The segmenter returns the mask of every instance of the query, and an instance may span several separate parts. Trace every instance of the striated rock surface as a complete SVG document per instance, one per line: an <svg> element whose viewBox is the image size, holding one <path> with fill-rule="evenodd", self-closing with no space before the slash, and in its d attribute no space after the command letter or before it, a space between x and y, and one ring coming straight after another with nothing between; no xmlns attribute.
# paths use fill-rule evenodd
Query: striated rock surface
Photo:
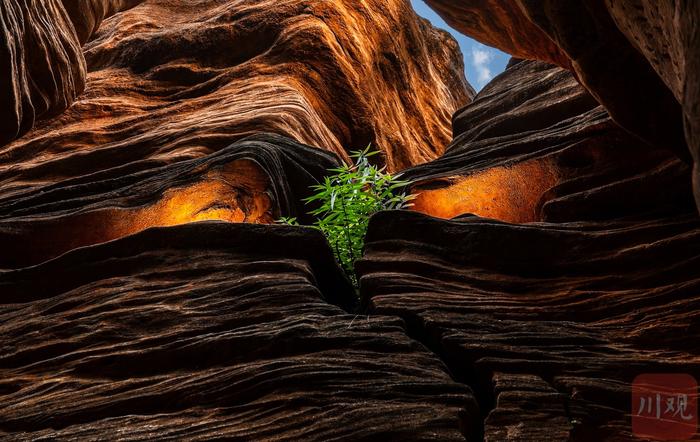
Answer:
<svg viewBox="0 0 700 442"><path fill-rule="evenodd" d="M629 414L632 409L630 385L637 375L645 373L700 373L700 274L700 223L694 211L685 216L622 222L511 224L475 217L444 221L415 213L391 212L372 219L364 259L360 265L362 290L372 314L402 316L407 322L411 336L417 336L446 362L454 374L475 391L484 417L484 438L488 441L551 441L633 440Z"/></svg>
<svg viewBox="0 0 700 442"><path fill-rule="evenodd" d="M5 192L19 186L37 186L144 160L177 161L210 154L242 138L260 132L274 132L310 145L322 147L347 158L347 151L366 147L370 142L383 151L390 169L396 170L437 157L450 140L450 115L469 100L473 92L464 79L463 65L457 44L447 33L435 29L417 17L406 0L358 2L297 1L237 2L204 1L187 5L165 0L147 0L106 20L84 48L89 71L86 91L69 111L0 150L0 181ZM103 16L93 11L113 10L119 2L94 2L80 8L91 24ZM60 169L63 173L37 173L37 169Z"/></svg>
<svg viewBox="0 0 700 442"><path fill-rule="evenodd" d="M442 363L421 345L406 336L403 322L396 318L350 316L330 302L346 306L355 298L320 233L309 229L218 223L200 223L152 230L107 244L81 249L35 267L0 274L0 435L16 440L90 440L119 439L195 440L226 439L249 440L366 440L379 436L394 440L461 440L474 429L468 424L476 406L470 389L451 380Z"/></svg>
<svg viewBox="0 0 700 442"><path fill-rule="evenodd" d="M70 17L81 45L86 43L94 34L99 28L103 20L117 13L135 6L144 0L63 0L63 4Z"/></svg>
<svg viewBox="0 0 700 442"><path fill-rule="evenodd" d="M2 18L23 16L25 31L9 20L6 48L23 48L24 59L1 53L0 62L23 62L32 76L11 73L12 85L43 88L48 65L57 72L87 72L87 89L68 110L0 149L0 440L407 440L572 441L635 440L630 423L630 382L640 373L700 373L700 220L691 190L692 168L678 156L687 152L680 128L683 110L691 153L696 139L695 8L688 2L499 1L457 2L430 0L458 27L520 56L553 62L512 60L507 70L473 98L454 41L416 17L407 1L233 1L107 0L0 3ZM310 222L303 198L348 152L373 141L391 170L403 170L418 195L414 212L383 212L372 218L363 260L358 263L359 300L318 230L266 225L283 215ZM61 38L21 40L39 32L61 34L69 47L83 46L87 71L77 50L75 60L60 56ZM40 97L64 94L67 107L79 92L58 81Z"/></svg>
<svg viewBox="0 0 700 442"><path fill-rule="evenodd" d="M371 219L364 259L358 264L363 298L369 313L400 316L407 321L409 333L442 357L458 380L473 388L484 419L483 436L486 441L544 441L639 440L632 433L630 383L642 373L700 373L700 223L690 189L690 167L669 153L654 149L619 128L567 71L538 62L515 62L455 117L456 139L442 158L407 171L406 175L419 180L413 190L421 192L415 209L446 218L465 213L451 220L407 212L385 212Z"/></svg>
<svg viewBox="0 0 700 442"><path fill-rule="evenodd" d="M0 33L0 146L22 135L31 129L37 121L55 116L67 108L84 89L86 72L85 61L73 26L60 0L1 0L0 5L0 22L2 26Z"/></svg>
<svg viewBox="0 0 700 442"><path fill-rule="evenodd" d="M427 0L458 29L465 33L520 57L548 61L573 70L581 82L606 109L618 124L655 146L672 150L682 158L689 159L688 148L696 161L700 158L700 144L698 134L700 83L697 66L700 49L700 3L650 0L561 2L557 0L495 0L466 7L461 2L449 0ZM563 57L559 57L545 38L555 43ZM696 196L700 194L700 181L695 181Z"/></svg>
<svg viewBox="0 0 700 442"><path fill-rule="evenodd" d="M307 212L311 209L301 201L310 195L310 186L321 181L329 169L340 166L338 158L331 153L299 144L277 135L259 133L205 157L169 164L165 162L151 162L116 168L37 189L30 189L0 200L0 242L5 250L14 251L0 255L0 268L16 268L40 263L75 248L104 242L123 237L152 227L176 225L205 220L218 220L242 223L271 223L282 216L298 217L301 222L310 221Z"/></svg>
<svg viewBox="0 0 700 442"><path fill-rule="evenodd" d="M448 218L467 213L513 222L589 220L632 211L672 211L692 204L690 193L690 168L670 153L654 149L623 131L566 70L540 62L522 61L514 63L481 92L473 102L455 115L455 140L440 159L405 171L406 177L415 180L414 192L419 193L416 210L439 217Z"/></svg>

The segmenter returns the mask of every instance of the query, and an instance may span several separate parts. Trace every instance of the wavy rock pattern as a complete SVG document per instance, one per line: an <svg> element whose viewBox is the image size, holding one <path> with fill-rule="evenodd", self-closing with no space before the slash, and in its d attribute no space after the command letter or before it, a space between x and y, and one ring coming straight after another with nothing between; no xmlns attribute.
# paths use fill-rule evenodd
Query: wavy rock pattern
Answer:
<svg viewBox="0 0 700 442"><path fill-rule="evenodd" d="M629 417L631 406L630 383L640 373L700 373L700 276L697 270L700 263L700 222L694 212L686 216L629 222L509 224L477 217L443 221L415 213L397 212L378 215L371 223L364 260L359 264L362 288L372 314L402 316L409 326L409 333L419 338L443 359L461 381L473 387L484 415L484 436L487 441L544 441L639 440L632 435Z"/></svg>
<svg viewBox="0 0 700 442"><path fill-rule="evenodd" d="M0 21L2 28L0 35L0 146L22 135L31 129L37 121L55 116L66 109L84 89L86 72L85 61L72 24L60 0L1 0L0 5Z"/></svg>
<svg viewBox="0 0 700 442"><path fill-rule="evenodd" d="M435 161L406 170L406 177L417 182L413 190L420 195L415 203L418 211L445 218L467 213L513 222L590 220L612 215L653 210L672 211L692 204L689 167L669 153L654 149L623 131L566 70L540 62L516 61L480 93L473 102L455 115L454 122L456 137L443 156ZM635 162L626 161L634 156Z"/></svg>
<svg viewBox="0 0 700 442"><path fill-rule="evenodd" d="M0 181L5 192L18 186L38 186L143 160L177 161L210 154L242 138L260 132L274 132L310 145L319 146L347 158L346 149L362 149L370 142L384 151L389 168L396 170L437 157L450 140L450 115L471 98L456 42L445 32L436 30L416 15L404 0L357 2L298 1L226 2L211 0L186 5L166 0L148 0L109 19L84 47L89 70L87 92L64 114L0 150ZM36 169L60 170L64 173L39 173Z"/></svg>
<svg viewBox="0 0 700 442"><path fill-rule="evenodd" d="M75 248L104 242L123 237L152 227L176 225L205 220L254 223L271 223L282 215L298 217L301 222L309 221L307 213L309 208L301 201L310 195L310 186L322 180L328 169L340 166L338 158L331 153L299 144L277 135L261 134L240 141L209 156L171 164L152 162L143 162L36 189L31 189L0 201L0 244L14 252L0 255L0 268L16 268L39 263Z"/></svg>
<svg viewBox="0 0 700 442"><path fill-rule="evenodd" d="M46 439L95 440L108 438L173 440L190 439L360 440L379 436L397 440L464 440L460 428L469 433L468 420L459 417L473 415L475 402L468 388L452 381L441 362L405 334L401 320L385 317L355 317L328 303L348 304L355 296L332 259L330 250L319 233L309 229L218 223L198 223L183 226L151 230L108 244L78 250L39 266L0 274L0 437L10 431L14 440L39 440Z"/></svg>
<svg viewBox="0 0 700 442"><path fill-rule="evenodd" d="M513 224L466 214L448 221L410 212L389 212L376 215L370 223L364 258L358 265L363 297L370 313L399 316L406 320L411 336L417 337L444 360L458 379L474 388L484 417L483 435L487 441L600 440L637 440L630 429L631 383L638 373L700 373L700 223L690 189L690 168L671 154L650 147L618 128L567 71L538 62L515 62L454 119L458 134L444 157L408 171L407 176L421 180L414 189L428 194L418 200L418 208L432 214L429 204L444 199L441 207L471 209L481 215L530 224ZM538 180L537 168L549 170L553 180ZM517 192L515 198L502 188Z"/></svg>
<svg viewBox="0 0 700 442"><path fill-rule="evenodd" d="M465 7L462 2L450 0L427 0L430 4L458 29L465 33L520 57L548 61L573 70L578 78L621 126L655 146L672 150L682 158L688 159L687 148L696 160L695 185L696 198L700 198L700 182L697 169L700 156L699 113L700 79L697 54L700 50L700 3L665 0L601 1L562 2L557 0L492 0ZM554 42L563 58L559 56L546 39Z"/></svg>
<svg viewBox="0 0 700 442"><path fill-rule="evenodd" d="M136 6L144 0L83 0L79 1L73 0L63 0L63 4L70 17L76 31L78 39L82 45L86 43L94 34L98 30L104 19L108 18L117 13Z"/></svg>
<svg viewBox="0 0 700 442"><path fill-rule="evenodd" d="M523 57L543 59L561 66L517 59L476 97L465 81L455 41L417 18L406 1L231 1L109 0L0 2L2 20L8 25L0 56L0 73L10 72L12 94L0 106L24 132L36 116L17 113L18 105L44 103L46 117L71 104L84 72L80 43L87 62L87 90L67 111L0 149L0 439L17 440L211 440L416 440L561 441L631 440L629 383L637 374L651 372L700 373L700 220L691 190L692 169L678 157L686 150L680 131L682 108L692 153L697 141L697 11L691 2L490 0L466 2L429 0L460 29ZM318 230L264 225L285 214L309 222L303 202L310 187L347 154L345 149L363 147L371 140L380 147L391 170L405 169L419 195L415 212L385 212L372 218L364 259L358 263L361 305ZM450 136L449 118L454 110L454 140L440 156Z"/></svg>

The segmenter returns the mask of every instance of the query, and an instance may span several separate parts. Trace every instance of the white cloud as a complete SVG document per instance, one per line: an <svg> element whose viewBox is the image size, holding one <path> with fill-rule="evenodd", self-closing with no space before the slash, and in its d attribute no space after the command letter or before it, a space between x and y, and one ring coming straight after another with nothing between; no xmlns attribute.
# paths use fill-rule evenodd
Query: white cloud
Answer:
<svg viewBox="0 0 700 442"><path fill-rule="evenodd" d="M484 47L478 47L472 47L472 64L477 73L477 81L480 87L482 87L492 79L493 75L490 68L490 63L494 60L495 55L492 51Z"/></svg>

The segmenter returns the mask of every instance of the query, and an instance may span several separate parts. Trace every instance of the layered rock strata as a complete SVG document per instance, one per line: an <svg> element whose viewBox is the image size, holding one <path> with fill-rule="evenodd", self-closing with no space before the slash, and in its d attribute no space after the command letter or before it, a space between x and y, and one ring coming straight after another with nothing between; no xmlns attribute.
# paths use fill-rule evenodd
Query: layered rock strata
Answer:
<svg viewBox="0 0 700 442"><path fill-rule="evenodd" d="M323 179L329 169L339 166L339 160L334 154L300 144L280 136L269 134L259 134L240 141L211 155L172 164L165 162L141 162L46 186L21 192L0 200L0 242L5 250L11 251L0 256L0 268L16 268L36 264L76 248L114 240L153 227L177 225L204 220L219 220L231 222L269 224L283 216L296 217L302 222L310 221L308 212L312 207L301 202L311 194L310 187Z"/></svg>
<svg viewBox="0 0 700 442"><path fill-rule="evenodd" d="M65 112L0 149L0 437L12 440L197 439L569 441L632 440L630 384L638 373L700 373L700 223L691 190L691 166L678 157L686 150L679 129L683 109L691 152L695 137L694 2L647 2L482 1L469 4L432 0L460 28L522 57L543 59L561 66L517 59L475 98L465 81L455 42L416 17L407 1L243 1L94 0L83 2L0 2L9 37L0 56L0 73L9 71L14 95L0 103L14 125L5 142L78 100ZM320 233L312 229L262 225L282 216L297 216L306 223L308 189L352 150L372 141L380 148L391 171L434 159L404 171L418 197L414 212L386 212L372 218L363 261L358 263L361 305ZM16 103L47 103L45 113L21 123ZM449 115L466 103L454 117L454 140L439 157L450 135ZM83 68L88 90L78 97Z"/></svg>
<svg viewBox="0 0 700 442"><path fill-rule="evenodd" d="M311 229L209 222L149 230L114 242L78 250L35 267L0 273L0 435L17 440L63 439L68 440L128 439L173 440L184 439L295 440L371 439L380 436L394 440L461 440L473 430L469 423L476 406L469 388L452 381L441 361L405 334L403 321L389 317L361 317L347 314L333 303L349 308L356 296L338 268L321 234Z"/></svg>
<svg viewBox="0 0 700 442"><path fill-rule="evenodd" d="M458 379L474 389L484 417L484 441L549 441L634 440L630 418L633 407L630 385L637 375L648 373L700 373L700 274L700 222L694 212L685 216L636 221L549 223L518 225L476 217L442 220L415 213L396 212L378 215L371 223L364 259L359 265L363 293L371 314L400 316L407 322L410 336L418 338L442 358Z"/></svg>
<svg viewBox="0 0 700 442"><path fill-rule="evenodd" d="M617 123L656 147L672 150L682 158L689 159L688 148L695 161L695 197L700 199L700 181L698 177L698 164L700 157L699 125L700 119L700 77L698 68L700 48L700 3L691 1L621 0L566 2L555 0L495 0L472 2L466 7L462 2L450 0L427 0L456 29L519 57L549 61L574 71L581 82L608 111Z"/></svg>
<svg viewBox="0 0 700 442"><path fill-rule="evenodd" d="M690 188L691 168L672 154L651 147L620 129L566 70L539 62L520 61L513 64L455 117L456 139L443 158L405 172L417 181L417 209L427 213L453 219L439 219L418 213L390 212L377 215L370 223L364 258L358 265L364 302L370 313L400 316L408 322L409 334L422 341L445 361L458 379L474 388L485 420L482 434L487 441L520 440L634 440L629 414L632 409L630 386L637 375L647 373L700 373L700 271L700 225Z"/></svg>
<svg viewBox="0 0 700 442"><path fill-rule="evenodd" d="M397 170L437 157L451 140L450 115L474 95L464 76L463 62L455 40L416 16L406 0L358 2L297 1L227 2L212 0L185 5L165 0L147 0L104 21L96 34L94 30L103 15L136 2L86 2L77 13L74 1L68 9L76 20L82 40L94 34L83 48L87 62L87 90L69 111L0 150L0 179L7 185L38 183L4 175L10 170L31 173L31 168L70 164L90 156L82 168L71 167L72 175L49 177L56 181L144 159L167 159L172 162L212 153L234 141L259 132L274 132L307 144L323 147L347 159L347 150L363 149L370 143L384 152L389 169ZM65 90L52 82L55 94ZM66 70L78 65L67 62Z"/></svg>

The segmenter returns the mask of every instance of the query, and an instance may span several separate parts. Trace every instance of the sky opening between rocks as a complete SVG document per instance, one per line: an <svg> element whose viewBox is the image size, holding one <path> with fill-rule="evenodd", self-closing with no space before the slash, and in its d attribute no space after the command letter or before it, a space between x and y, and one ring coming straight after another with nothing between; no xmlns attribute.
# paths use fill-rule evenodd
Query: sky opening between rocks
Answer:
<svg viewBox="0 0 700 442"><path fill-rule="evenodd" d="M469 83L478 91L482 89L491 79L502 72L505 68L510 57L509 55L497 49L487 46L460 33L448 25L438 14L425 4L423 0L411 0L412 6L419 15L431 21L434 26L446 30L451 33L458 42L464 55L465 71Z"/></svg>

